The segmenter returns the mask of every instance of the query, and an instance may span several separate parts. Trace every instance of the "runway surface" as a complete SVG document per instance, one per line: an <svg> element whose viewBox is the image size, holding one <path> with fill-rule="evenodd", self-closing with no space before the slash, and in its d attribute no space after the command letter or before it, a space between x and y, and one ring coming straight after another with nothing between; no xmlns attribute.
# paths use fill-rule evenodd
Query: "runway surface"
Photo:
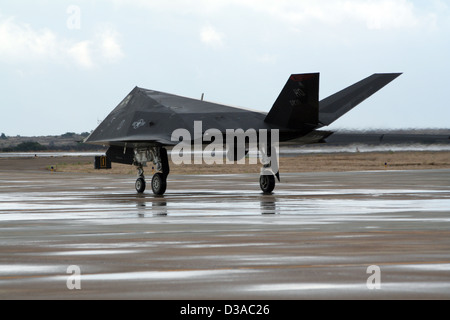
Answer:
<svg viewBox="0 0 450 320"><path fill-rule="evenodd" d="M169 176L167 194L163 197L155 197L149 190L143 195L136 195L133 176L52 173L43 171L13 172L2 170L0 177L0 299L437 299L450 299L450 170L285 174L271 196L260 193L257 175L237 175Z"/></svg>

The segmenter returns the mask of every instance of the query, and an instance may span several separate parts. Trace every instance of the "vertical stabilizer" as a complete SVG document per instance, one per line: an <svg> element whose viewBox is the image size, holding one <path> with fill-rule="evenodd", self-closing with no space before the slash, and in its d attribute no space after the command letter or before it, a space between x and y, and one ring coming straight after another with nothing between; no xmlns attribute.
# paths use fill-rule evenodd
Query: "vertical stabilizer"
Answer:
<svg viewBox="0 0 450 320"><path fill-rule="evenodd" d="M294 74L290 76L286 84L265 119L265 122L286 128L299 130L303 127L315 127L318 125L319 105L319 73L312 73L310 74Z"/></svg>

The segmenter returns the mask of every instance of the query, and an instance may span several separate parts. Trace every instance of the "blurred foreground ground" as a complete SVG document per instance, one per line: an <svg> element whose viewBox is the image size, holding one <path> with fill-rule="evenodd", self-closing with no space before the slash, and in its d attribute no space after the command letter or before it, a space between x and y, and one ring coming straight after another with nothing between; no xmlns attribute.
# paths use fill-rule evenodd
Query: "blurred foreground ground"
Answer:
<svg viewBox="0 0 450 320"><path fill-rule="evenodd" d="M391 170L335 172L284 173L273 194L264 196L259 189L258 174L169 175L167 193L159 198L150 192L138 195L134 189L134 177L119 174L50 172L45 170L5 170L3 165L0 174L0 299L262 299L450 299L450 170ZM35 165L46 165L46 161L29 159ZM74 287L78 278L80 287Z"/></svg>

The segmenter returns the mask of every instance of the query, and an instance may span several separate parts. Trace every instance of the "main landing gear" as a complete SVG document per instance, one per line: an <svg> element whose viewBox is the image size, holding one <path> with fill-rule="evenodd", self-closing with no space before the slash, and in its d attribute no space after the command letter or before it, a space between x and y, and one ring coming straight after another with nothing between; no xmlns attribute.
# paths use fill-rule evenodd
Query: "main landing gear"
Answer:
<svg viewBox="0 0 450 320"><path fill-rule="evenodd" d="M264 194L271 194L275 187L275 177L272 175L266 175L262 174L261 176L260 174L260 187Z"/></svg>
<svg viewBox="0 0 450 320"><path fill-rule="evenodd" d="M138 177L135 184L136 191L141 194L145 191L146 187L146 182L143 167L146 166L147 161L152 161L154 164L158 172L155 173L152 178L151 183L152 190L155 195L162 195L165 193L167 186L167 177L170 171L168 157L166 149L161 147L152 147L152 148L141 150L135 150L135 164L138 168Z"/></svg>
<svg viewBox="0 0 450 320"><path fill-rule="evenodd" d="M143 167L147 166L147 162L152 161L156 168L156 172L153 176L151 182L152 190L155 195L162 195L165 193L167 186L167 178L170 171L167 150L162 147L152 147L144 149L135 149L134 162L138 170L138 177L135 184L136 191L141 194L146 190L146 181ZM260 182L260 187L264 194L271 194L275 187L275 176L279 182L280 181L277 156L274 148L272 146L270 154L266 156L266 152L263 152L263 168L261 169Z"/></svg>
<svg viewBox="0 0 450 320"><path fill-rule="evenodd" d="M155 195L162 195L165 193L167 185L167 176L166 176L162 173L158 172L153 175L151 183L152 187L152 190Z"/></svg>
<svg viewBox="0 0 450 320"><path fill-rule="evenodd" d="M276 150L274 147L270 147L270 153L263 149L261 151L263 167L261 170L260 181L260 187L264 194L271 194L275 187L275 176L279 182L280 180L278 166L278 162Z"/></svg>

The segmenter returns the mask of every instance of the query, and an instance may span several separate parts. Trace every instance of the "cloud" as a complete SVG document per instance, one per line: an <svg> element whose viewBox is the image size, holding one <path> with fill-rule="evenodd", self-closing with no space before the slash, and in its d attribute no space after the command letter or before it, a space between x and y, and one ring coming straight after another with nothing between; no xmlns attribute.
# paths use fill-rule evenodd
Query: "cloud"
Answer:
<svg viewBox="0 0 450 320"><path fill-rule="evenodd" d="M317 22L333 25L338 25L350 22L358 22L363 23L367 29L373 30L423 27L431 25L434 23L427 12L416 9L414 3L410 0L323 0L319 1L299 0L282 0L278 1L262 0L233 0L234 5L246 7L251 10L259 11L279 20L284 21L292 25L300 25Z"/></svg>
<svg viewBox="0 0 450 320"><path fill-rule="evenodd" d="M10 18L0 23L0 57L22 59L27 57L34 58L38 58L44 56L52 56L55 54L56 46L56 37L49 29L43 29L38 32L34 31L29 25L20 25L15 22L13 18Z"/></svg>
<svg viewBox="0 0 450 320"><path fill-rule="evenodd" d="M267 54L263 54L256 57L256 61L263 64L273 64L277 62L277 58L275 55L266 53Z"/></svg>
<svg viewBox="0 0 450 320"><path fill-rule="evenodd" d="M114 29L110 28L104 28L101 32L97 33L96 38L99 50L101 55L107 62L112 63L118 62L120 60L124 57L124 54L118 39L119 39L119 34Z"/></svg>
<svg viewBox="0 0 450 320"><path fill-rule="evenodd" d="M118 40L119 34L111 28L105 28L95 34L92 39L77 41L58 37L52 30L45 28L37 30L26 24L17 22L14 18L9 18L0 22L0 61L15 62L23 63L28 62L45 61L55 63L72 64L89 69L105 63L114 63L119 61L124 55L120 44Z"/></svg>
<svg viewBox="0 0 450 320"><path fill-rule="evenodd" d="M92 59L92 43L89 41L81 41L83 42L78 42L67 48L67 53L78 65L83 67L86 68L91 68L95 65Z"/></svg>
<svg viewBox="0 0 450 320"><path fill-rule="evenodd" d="M220 17L226 10L231 8L235 18L239 17L238 10L246 10L259 13L295 26L317 22L335 25L344 24L350 21L363 23L366 28L373 30L425 27L436 25L434 20L439 13L436 4L428 6L428 10L417 9L414 1L408 0L323 0L319 1L303 0L222 0L182 0L160 1L132 0L115 0L116 3L126 6L134 5L146 8L153 11L182 14L191 16L208 17L215 16ZM443 6L440 0L433 1Z"/></svg>
<svg viewBox="0 0 450 320"><path fill-rule="evenodd" d="M203 43L207 45L215 48L222 47L224 44L223 39L224 35L211 26L207 26L202 28L200 34L200 38Z"/></svg>
<svg viewBox="0 0 450 320"><path fill-rule="evenodd" d="M413 28L419 26L422 22L420 17L415 12L415 8L413 4L406 0L383 0L381 1L345 1L343 4L343 14L365 23L366 27L371 30L407 28Z"/></svg>

